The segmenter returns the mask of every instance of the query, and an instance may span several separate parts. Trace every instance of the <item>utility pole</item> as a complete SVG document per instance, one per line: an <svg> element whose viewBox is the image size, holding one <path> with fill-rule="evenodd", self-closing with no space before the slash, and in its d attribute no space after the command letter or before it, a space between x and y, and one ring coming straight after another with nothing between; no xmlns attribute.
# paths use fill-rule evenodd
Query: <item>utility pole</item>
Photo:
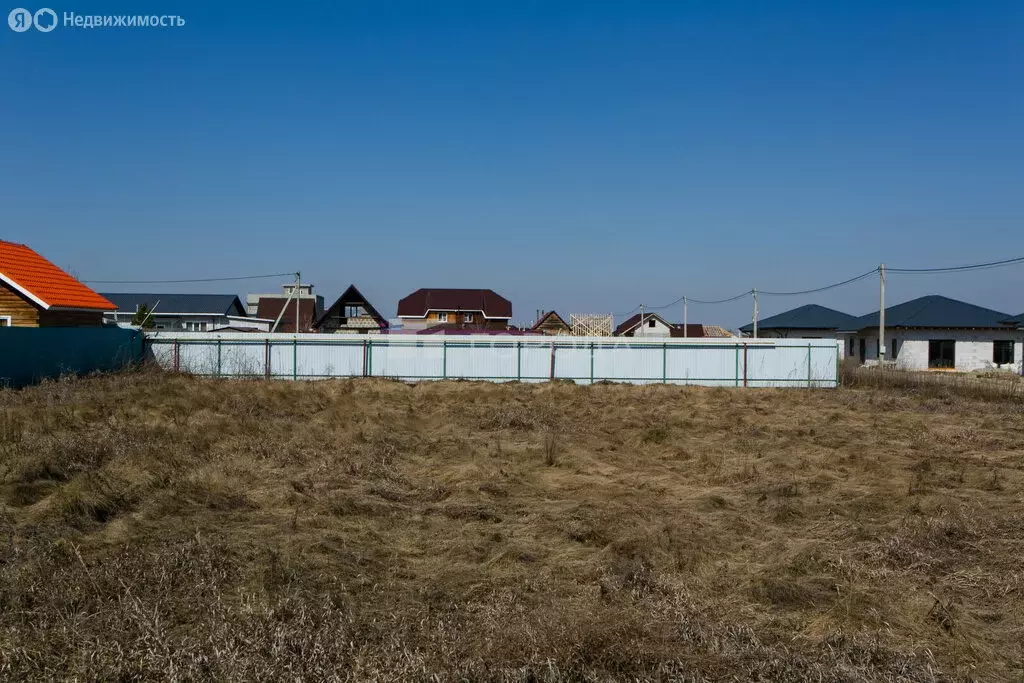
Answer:
<svg viewBox="0 0 1024 683"><path fill-rule="evenodd" d="M634 337L641 335L643 327L644 321L644 304L640 304L640 317L638 325L634 332Z"/></svg>
<svg viewBox="0 0 1024 683"><path fill-rule="evenodd" d="M298 334L300 330L300 292L301 276L300 272L296 272L296 288L295 292L296 298L295 333Z"/></svg>
<svg viewBox="0 0 1024 683"><path fill-rule="evenodd" d="M753 297L753 338L756 339L758 335L758 304L757 291L755 287L752 291Z"/></svg>
<svg viewBox="0 0 1024 683"><path fill-rule="evenodd" d="M687 301L687 297L683 296L683 308L684 316L683 314L684 322L683 320L684 332L683 336L685 339L688 335L688 330L687 326L688 318Z"/></svg>
<svg viewBox="0 0 1024 683"><path fill-rule="evenodd" d="M879 267L880 279L880 309L879 326L878 349L878 362L880 366L884 363L885 357L885 265L883 262Z"/></svg>

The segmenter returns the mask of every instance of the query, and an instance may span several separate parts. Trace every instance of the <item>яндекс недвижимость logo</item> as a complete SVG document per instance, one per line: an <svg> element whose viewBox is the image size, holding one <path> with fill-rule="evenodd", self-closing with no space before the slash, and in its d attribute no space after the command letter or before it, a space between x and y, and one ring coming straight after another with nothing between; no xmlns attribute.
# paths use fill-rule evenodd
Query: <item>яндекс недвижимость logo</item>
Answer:
<svg viewBox="0 0 1024 683"><path fill-rule="evenodd" d="M178 15L84 15L73 12L63 12L63 25L67 28L155 28L183 27L186 23L184 18ZM41 8L34 12L24 8L15 8L8 13L8 24L11 30L20 33L24 33L34 26L39 32L48 33L54 30L59 22L57 12L50 8Z"/></svg>
<svg viewBox="0 0 1024 683"><path fill-rule="evenodd" d="M57 16L55 11L49 8L42 8L33 13L25 8L18 8L11 10L8 16L8 22L10 29L18 33L28 31L33 25L39 31L46 33L51 31L57 26Z"/></svg>

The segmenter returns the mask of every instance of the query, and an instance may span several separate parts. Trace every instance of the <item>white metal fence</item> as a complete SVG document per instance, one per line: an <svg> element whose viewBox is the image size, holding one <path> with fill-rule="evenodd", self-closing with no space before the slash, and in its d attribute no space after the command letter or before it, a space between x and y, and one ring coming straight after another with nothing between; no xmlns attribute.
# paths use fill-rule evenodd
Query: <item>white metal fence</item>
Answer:
<svg viewBox="0 0 1024 683"><path fill-rule="evenodd" d="M718 386L774 387L837 387L838 379L839 341L818 339L669 339L661 340L597 337L523 337L475 335L454 337L401 335L364 337L314 334L146 332L146 354L166 369L219 377L261 377L293 380L369 376L408 380L461 379L533 382L566 379L581 383L608 381L642 384L659 383Z"/></svg>

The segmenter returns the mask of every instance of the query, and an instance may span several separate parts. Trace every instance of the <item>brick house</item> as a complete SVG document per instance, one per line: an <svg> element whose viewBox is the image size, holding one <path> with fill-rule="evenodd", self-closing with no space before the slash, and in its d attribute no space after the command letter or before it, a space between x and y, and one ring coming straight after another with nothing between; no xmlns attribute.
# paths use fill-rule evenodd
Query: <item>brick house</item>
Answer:
<svg viewBox="0 0 1024 683"><path fill-rule="evenodd" d="M512 314L511 302L490 289L454 289L422 288L399 300L397 314L403 324L403 328L409 330L419 330L440 325L455 326L459 329L508 330Z"/></svg>

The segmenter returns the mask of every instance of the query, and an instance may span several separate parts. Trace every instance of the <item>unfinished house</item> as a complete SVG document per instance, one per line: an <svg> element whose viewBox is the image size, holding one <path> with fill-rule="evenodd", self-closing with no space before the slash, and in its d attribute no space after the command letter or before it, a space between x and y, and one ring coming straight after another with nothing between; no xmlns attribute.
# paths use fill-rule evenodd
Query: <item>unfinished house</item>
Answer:
<svg viewBox="0 0 1024 683"><path fill-rule="evenodd" d="M381 334L388 330L389 324L366 299L353 284L348 287L342 294L313 324L314 330L322 333L343 334Z"/></svg>
<svg viewBox="0 0 1024 683"><path fill-rule="evenodd" d="M539 317L536 323L530 328L530 332L553 336L566 336L572 334L572 327L555 311L548 311Z"/></svg>

